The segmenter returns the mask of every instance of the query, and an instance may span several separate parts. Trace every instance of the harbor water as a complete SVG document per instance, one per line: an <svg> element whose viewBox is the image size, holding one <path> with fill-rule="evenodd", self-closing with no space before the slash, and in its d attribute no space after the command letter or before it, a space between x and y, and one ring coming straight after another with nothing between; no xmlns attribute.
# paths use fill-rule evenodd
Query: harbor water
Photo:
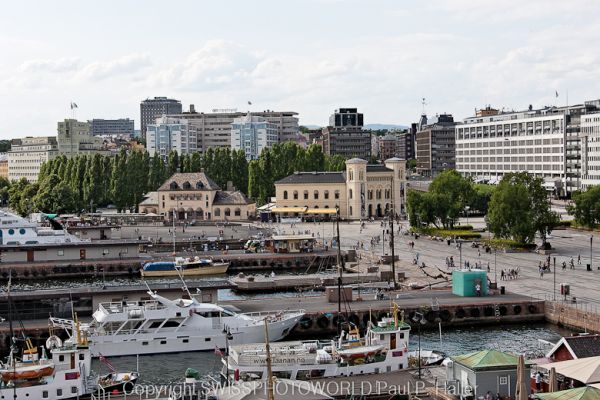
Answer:
<svg viewBox="0 0 600 400"><path fill-rule="evenodd" d="M543 345L540 340L555 343L564 335L572 333L549 324L530 324L528 325L512 325L500 327L486 327L469 329L465 328L448 330L443 330L441 344L439 331L423 331L421 335L421 348L428 350L439 350L444 352L448 355L456 355L486 349L494 349L525 354L530 358L537 358L550 349L549 345ZM220 357L212 352L193 352L189 353L165 354L139 357L140 375L140 384L165 385L182 381L186 368L193 368L199 371L202 376L217 376L221 366ZM136 370L136 356L128 356L111 359L112 363L120 370ZM411 332L410 350L418 350L418 336L416 330ZM93 364L94 370L106 373L107 369L97 359Z"/></svg>

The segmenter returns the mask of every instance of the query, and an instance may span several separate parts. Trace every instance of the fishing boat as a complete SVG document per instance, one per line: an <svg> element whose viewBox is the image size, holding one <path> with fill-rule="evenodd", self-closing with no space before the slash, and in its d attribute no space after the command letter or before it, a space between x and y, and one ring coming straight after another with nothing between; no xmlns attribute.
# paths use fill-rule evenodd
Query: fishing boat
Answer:
<svg viewBox="0 0 600 400"><path fill-rule="evenodd" d="M183 288L188 297L171 300L159 295L148 287L149 300L100 303L89 324L81 324L81 329L85 332L93 356L117 356L212 350L216 347L224 348L227 340L225 336L231 336L229 343L238 344L259 342L264 341L265 335L262 324L265 318L270 322L269 333L274 340L280 340L286 337L305 314L304 310L277 311L252 313L237 313L215 304L200 302L190 293L182 278ZM50 324L65 329L70 336L76 327L73 320L50 317Z"/></svg>
<svg viewBox="0 0 600 400"><path fill-rule="evenodd" d="M210 275L225 274L229 266L228 262L215 262L211 259L202 259L197 256L195 257L176 257L174 261L167 261L151 262L144 264L141 273L142 277L175 277L181 274L185 276L195 276Z"/></svg>
<svg viewBox="0 0 600 400"><path fill-rule="evenodd" d="M98 393L131 393L140 375L136 372L111 372L107 374L99 376L97 381L98 385Z"/></svg>
<svg viewBox="0 0 600 400"><path fill-rule="evenodd" d="M270 363L273 376L282 379L308 380L312 379L378 373L387 373L408 368L408 348L410 325L398 319L397 306L394 306L394 316L381 319L376 325L370 324L363 339L360 337L357 328L347 333L343 331L338 341L321 341L315 340L284 342L270 344L270 357L268 357L265 343L260 343L229 346L228 356L223 358L222 378L227 382L257 380L265 380L267 375L267 364Z"/></svg>

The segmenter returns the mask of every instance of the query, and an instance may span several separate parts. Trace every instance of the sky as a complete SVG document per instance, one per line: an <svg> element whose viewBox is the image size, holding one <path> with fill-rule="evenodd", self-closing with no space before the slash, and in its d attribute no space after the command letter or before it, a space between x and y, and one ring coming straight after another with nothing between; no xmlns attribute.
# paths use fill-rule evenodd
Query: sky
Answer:
<svg viewBox="0 0 600 400"><path fill-rule="evenodd" d="M191 102L199 112L232 107L242 111L282 110L298 112L301 125L325 125L336 107L358 107L365 116L365 123L407 124L418 121L424 97L426 114L452 113L458 120L473 115L475 109L487 106L509 109L571 104L600 97L600 2L596 0L502 0L423 0L419 1L351 0L229 0L225 1L177 0L163 1L105 0L99 1L25 0L4 3L0 15L0 139L37 135L55 135L57 121L71 116L70 103L77 102L76 119L133 118L139 128L139 102L147 97L166 96L181 100L186 111Z"/></svg>

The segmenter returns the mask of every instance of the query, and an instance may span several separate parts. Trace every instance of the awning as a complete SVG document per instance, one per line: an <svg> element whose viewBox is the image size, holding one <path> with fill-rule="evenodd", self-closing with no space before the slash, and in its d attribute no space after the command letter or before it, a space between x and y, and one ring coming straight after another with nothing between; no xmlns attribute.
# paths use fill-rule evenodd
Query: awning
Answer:
<svg viewBox="0 0 600 400"><path fill-rule="evenodd" d="M549 370L554 367L557 373L566 377L576 380L585 384L596 383L600 383L600 356L596 356L557 362L541 365L538 367Z"/></svg>
<svg viewBox="0 0 600 400"><path fill-rule="evenodd" d="M305 207L275 207L271 209L272 214L273 213L303 213L308 209Z"/></svg>
<svg viewBox="0 0 600 400"><path fill-rule="evenodd" d="M334 208L308 208L305 213L308 214L337 214L337 210Z"/></svg>

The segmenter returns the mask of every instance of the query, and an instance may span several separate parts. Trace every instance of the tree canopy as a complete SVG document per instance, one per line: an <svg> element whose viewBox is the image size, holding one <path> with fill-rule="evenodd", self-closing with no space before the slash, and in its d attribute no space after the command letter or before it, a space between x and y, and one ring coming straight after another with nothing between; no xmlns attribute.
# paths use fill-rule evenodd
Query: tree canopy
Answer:
<svg viewBox="0 0 600 400"><path fill-rule="evenodd" d="M580 191L573 194L572 199L574 203L566 208L570 214L573 215L577 224L593 229L597 227L600 222L600 186L592 186L584 191Z"/></svg>

